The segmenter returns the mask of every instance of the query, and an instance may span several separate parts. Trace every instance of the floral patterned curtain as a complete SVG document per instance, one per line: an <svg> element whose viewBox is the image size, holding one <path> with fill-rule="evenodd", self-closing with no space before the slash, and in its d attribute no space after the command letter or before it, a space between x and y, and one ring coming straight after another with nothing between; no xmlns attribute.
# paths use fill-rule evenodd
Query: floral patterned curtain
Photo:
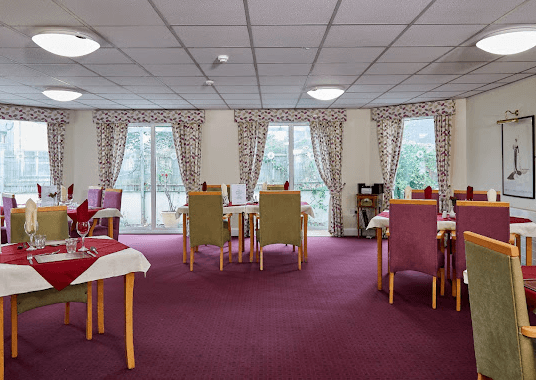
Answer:
<svg viewBox="0 0 536 380"><path fill-rule="evenodd" d="M382 207L384 209L388 208L396 176L396 172L398 165L401 147L403 131L402 119L382 119L377 121L377 132L382 173L384 184L383 204Z"/></svg>
<svg viewBox="0 0 536 380"><path fill-rule="evenodd" d="M437 115L434 118L436 154L437 170L438 176L440 211L448 210L448 197L452 194L448 194L450 186L450 163L451 141L451 133L452 129L451 116L447 115Z"/></svg>
<svg viewBox="0 0 536 380"><path fill-rule="evenodd" d="M269 123L262 121L256 122L252 121L238 122L239 160L240 183L246 184L246 193L247 199L252 199L255 187L259 178L266 141Z"/></svg>
<svg viewBox="0 0 536 380"><path fill-rule="evenodd" d="M47 125L47 133L48 147L50 170L51 184L58 186L58 191L63 182L63 170L64 148L65 124L56 122L49 122Z"/></svg>
<svg viewBox="0 0 536 380"><path fill-rule="evenodd" d="M172 126L174 142L181 175L187 194L191 191L200 191L201 151L201 144L202 124L198 123L173 123Z"/></svg>
<svg viewBox="0 0 536 380"><path fill-rule="evenodd" d="M128 123L121 122L119 123L97 123L97 140L99 171L99 185L105 188L113 188L119 175L123 159L128 130Z"/></svg>
<svg viewBox="0 0 536 380"><path fill-rule="evenodd" d="M345 184L342 183L342 154L343 126L343 122L321 121L311 121L310 126L311 136L314 158L321 177L324 182L330 191L330 224L329 231L333 236L342 237L344 233L342 213L342 191Z"/></svg>

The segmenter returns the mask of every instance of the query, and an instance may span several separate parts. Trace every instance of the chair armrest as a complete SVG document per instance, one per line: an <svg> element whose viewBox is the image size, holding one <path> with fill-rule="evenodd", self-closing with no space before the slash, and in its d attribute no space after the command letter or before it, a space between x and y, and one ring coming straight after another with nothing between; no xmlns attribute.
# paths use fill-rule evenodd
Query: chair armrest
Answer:
<svg viewBox="0 0 536 380"><path fill-rule="evenodd" d="M509 240L509 244L514 245L516 245L517 234L513 233L511 233L510 236Z"/></svg>
<svg viewBox="0 0 536 380"><path fill-rule="evenodd" d="M443 240L445 236L446 231L444 230L440 230L437 234L437 240Z"/></svg>
<svg viewBox="0 0 536 380"><path fill-rule="evenodd" d="M527 337L532 338L536 338L536 326L523 326L519 329L521 330L521 334Z"/></svg>
<svg viewBox="0 0 536 380"><path fill-rule="evenodd" d="M224 214L222 218L222 219L226 219L229 220L231 218L232 214L233 213L227 213L229 214Z"/></svg>

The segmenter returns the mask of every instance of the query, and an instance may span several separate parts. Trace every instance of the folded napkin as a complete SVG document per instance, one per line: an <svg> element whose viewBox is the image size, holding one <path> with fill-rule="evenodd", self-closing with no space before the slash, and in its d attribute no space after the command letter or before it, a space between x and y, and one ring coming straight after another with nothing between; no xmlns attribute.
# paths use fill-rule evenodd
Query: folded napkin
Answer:
<svg viewBox="0 0 536 380"><path fill-rule="evenodd" d="M262 185L262 191L267 191L268 187L267 182L264 182Z"/></svg>
<svg viewBox="0 0 536 380"><path fill-rule="evenodd" d="M284 184L284 190L289 190L289 181L286 181Z"/></svg>
<svg viewBox="0 0 536 380"><path fill-rule="evenodd" d="M42 191L41 190L41 185L37 184L38 194L38 198L41 198Z"/></svg>
<svg viewBox="0 0 536 380"><path fill-rule="evenodd" d="M424 198L427 199L432 199L432 188L429 186L424 189Z"/></svg>
<svg viewBox="0 0 536 380"><path fill-rule="evenodd" d="M69 186L67 190L67 197L69 200L73 199L74 184L73 184Z"/></svg>
<svg viewBox="0 0 536 380"><path fill-rule="evenodd" d="M91 214L88 212L88 200L86 199L77 209L77 222L87 222L94 214L95 213Z"/></svg>
<svg viewBox="0 0 536 380"><path fill-rule="evenodd" d="M488 202L496 202L497 198L497 192L493 189L489 189L487 193L487 198Z"/></svg>
<svg viewBox="0 0 536 380"><path fill-rule="evenodd" d="M227 187L225 184L222 184L221 187L222 196L223 198L228 196Z"/></svg>
<svg viewBox="0 0 536 380"><path fill-rule="evenodd" d="M65 186L61 185L61 196L60 198L62 202L65 202L67 199L67 190Z"/></svg>
<svg viewBox="0 0 536 380"><path fill-rule="evenodd" d="M404 199L409 200L407 199L412 199L412 190L411 186L407 185L404 191Z"/></svg>
<svg viewBox="0 0 536 380"><path fill-rule="evenodd" d="M466 199L469 200L473 200L473 188L472 186L468 186L467 188Z"/></svg>
<svg viewBox="0 0 536 380"><path fill-rule="evenodd" d="M37 208L36 204L32 199L28 199L26 203L25 213L25 217L26 227L28 231L32 231L32 230L36 229L37 223Z"/></svg>

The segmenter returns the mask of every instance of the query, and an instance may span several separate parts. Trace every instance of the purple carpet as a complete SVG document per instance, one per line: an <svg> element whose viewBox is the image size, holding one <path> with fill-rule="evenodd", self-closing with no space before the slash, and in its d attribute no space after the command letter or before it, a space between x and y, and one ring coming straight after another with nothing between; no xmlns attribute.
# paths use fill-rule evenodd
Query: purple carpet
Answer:
<svg viewBox="0 0 536 380"><path fill-rule="evenodd" d="M237 263L237 239L233 241L233 263L229 264L226 247L224 271L219 271L219 248L202 246L195 258L194 273L182 261L182 235L146 236L124 235L119 240L143 252L152 265L145 279L142 273L136 275L134 294L134 340L136 368L128 371L124 358L122 278L105 280L105 335L97 334L95 306L93 341L85 341L85 305L76 303L71 306L71 325L63 325L63 305L54 305L29 311L19 316L19 358L10 358L9 296L5 298L5 379L12 379L258 379L475 379L476 372L470 316L465 286L461 312L455 312L455 299L448 295L438 298L437 310L431 308L431 277L413 272L401 272L395 275L394 304L389 306L386 275L383 292L376 289L376 242L368 239L316 237L309 238L309 262L304 264L302 272L297 270L297 255L290 246L278 245L265 247L264 271L260 273L258 263Z"/></svg>

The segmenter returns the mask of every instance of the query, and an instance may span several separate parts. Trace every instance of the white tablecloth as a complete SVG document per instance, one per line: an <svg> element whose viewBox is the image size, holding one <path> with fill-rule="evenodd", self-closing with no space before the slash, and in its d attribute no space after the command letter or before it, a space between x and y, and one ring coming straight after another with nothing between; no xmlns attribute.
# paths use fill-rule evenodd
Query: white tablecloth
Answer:
<svg viewBox="0 0 536 380"><path fill-rule="evenodd" d="M225 206L223 208L223 214L230 213L259 213L259 204L255 205L247 205ZM308 205L301 205L301 211L314 218L314 212L311 205L307 204ZM178 219L181 214L188 214L188 206L179 206L176 211L176 219Z"/></svg>
<svg viewBox="0 0 536 380"><path fill-rule="evenodd" d="M132 272L142 272L146 273L151 265L142 253L132 248L128 248L99 258L88 269L72 282L73 285L91 281L125 275ZM53 287L30 265L0 264L0 297L47 289ZM107 236L99 236L94 238L111 239Z"/></svg>

